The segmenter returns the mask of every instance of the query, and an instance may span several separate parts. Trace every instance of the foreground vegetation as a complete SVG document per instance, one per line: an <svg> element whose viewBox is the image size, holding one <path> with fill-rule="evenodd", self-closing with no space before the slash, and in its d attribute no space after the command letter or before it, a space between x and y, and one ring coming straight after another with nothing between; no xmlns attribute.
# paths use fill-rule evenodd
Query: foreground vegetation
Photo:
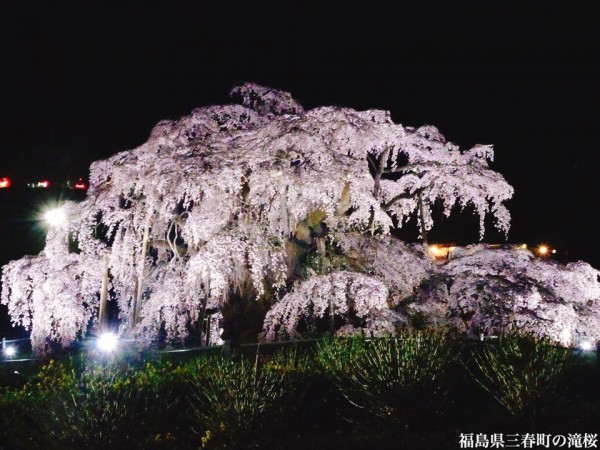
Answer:
<svg viewBox="0 0 600 450"><path fill-rule="evenodd" d="M498 343L462 342L444 333L423 331L403 334L391 340L357 338L319 341L307 349L291 345L284 350L237 351L231 356L208 354L184 361L116 359L105 362L73 357L63 361L47 360L34 374L15 381L5 369L0 400L0 448L96 449L117 448L171 449L228 448L306 449L345 448L458 448L459 433L592 432L600 415L599 369L593 360L546 341L520 335L507 336Z"/></svg>

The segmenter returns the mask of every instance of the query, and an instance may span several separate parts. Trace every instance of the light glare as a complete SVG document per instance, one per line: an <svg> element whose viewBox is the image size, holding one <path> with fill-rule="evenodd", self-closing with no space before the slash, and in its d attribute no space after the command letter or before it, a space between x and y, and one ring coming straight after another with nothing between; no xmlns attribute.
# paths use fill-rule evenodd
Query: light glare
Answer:
<svg viewBox="0 0 600 450"><path fill-rule="evenodd" d="M580 348L584 351L588 351L592 350L592 343L588 341L584 341L580 344Z"/></svg>
<svg viewBox="0 0 600 450"><path fill-rule="evenodd" d="M430 255L436 259L448 258L451 253L456 249L456 246L444 245L440 245L434 244L429 246L429 251Z"/></svg>
<svg viewBox="0 0 600 450"><path fill-rule="evenodd" d="M568 346L572 345L571 338L571 334L570 330L565 328L561 331L560 336L560 341L563 345Z"/></svg>
<svg viewBox="0 0 600 450"><path fill-rule="evenodd" d="M97 340L97 345L98 349L102 351L107 353L112 352L117 349L118 341L118 337L114 333L108 332L102 334Z"/></svg>
<svg viewBox="0 0 600 450"><path fill-rule="evenodd" d="M434 244L434 245L429 246L429 250L434 257L437 257L444 256L444 252L439 246Z"/></svg>
<svg viewBox="0 0 600 450"><path fill-rule="evenodd" d="M67 219L66 213L62 207L58 207L48 211L44 214L44 218L46 222L50 225L54 227L63 225L66 223Z"/></svg>
<svg viewBox="0 0 600 450"><path fill-rule="evenodd" d="M15 356L17 352L15 347L13 346L7 346L4 350L4 352L7 357L11 357Z"/></svg>

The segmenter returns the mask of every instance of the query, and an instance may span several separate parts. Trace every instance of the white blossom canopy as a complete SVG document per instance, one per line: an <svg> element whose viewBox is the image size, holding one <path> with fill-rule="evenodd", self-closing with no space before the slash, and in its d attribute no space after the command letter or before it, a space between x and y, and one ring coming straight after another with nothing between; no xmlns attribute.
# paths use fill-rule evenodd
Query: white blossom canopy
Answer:
<svg viewBox="0 0 600 450"><path fill-rule="evenodd" d="M430 320L439 323L450 323L453 327L474 337L482 335L498 335L512 331L527 331L539 336L546 336L566 346L576 346L584 342L600 342L600 272L583 261L564 264L537 258L525 249L490 249L481 244L454 250L449 261L436 268L436 273L417 295L418 301L407 307L414 312L418 311Z"/></svg>

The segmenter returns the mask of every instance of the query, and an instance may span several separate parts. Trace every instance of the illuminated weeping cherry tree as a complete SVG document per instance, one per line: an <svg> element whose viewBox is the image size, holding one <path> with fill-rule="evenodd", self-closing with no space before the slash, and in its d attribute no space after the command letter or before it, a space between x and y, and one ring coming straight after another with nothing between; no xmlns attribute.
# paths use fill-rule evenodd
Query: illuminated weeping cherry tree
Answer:
<svg viewBox="0 0 600 450"><path fill-rule="evenodd" d="M69 236L74 222L70 220L66 223L50 227L45 248L38 256L26 256L3 267L2 276L2 302L8 305L12 322L31 330L31 341L34 349L43 350L48 340L53 340L66 346L76 339L79 333L86 328L98 309L98 299L97 294L101 286L102 268L99 257L103 250L101 242L90 241L77 252L69 252ZM79 205L68 201L63 207L66 217L75 218L79 215Z"/></svg>
<svg viewBox="0 0 600 450"><path fill-rule="evenodd" d="M306 111L287 93L248 83L231 91L241 104L200 108L180 120L159 122L144 145L91 164L90 187L85 202L71 206L69 227L49 232L46 249L38 256L11 262L2 269L2 298L14 321L31 329L34 345L41 349L47 337L67 345L88 327L110 292L118 304L122 330L151 338L163 327L170 339L184 338L208 310L220 309L233 291L249 299L268 298L274 305L265 322L266 337L292 333L305 316L355 316L354 327L348 323L344 330L365 328L375 333L389 332L400 316L390 308L408 295L434 270L422 246L405 244L391 237L390 232L416 214L423 239L433 224L431 210L437 201L448 215L454 206L472 206L479 216L481 236L485 215L492 214L500 231L508 232L511 218L503 204L514 192L502 176L487 167L494 154L490 145L461 151L430 126L413 129L394 124L386 111L322 107ZM310 255L321 259L318 267L301 268ZM390 267L397 261L403 267Z"/></svg>
<svg viewBox="0 0 600 450"><path fill-rule="evenodd" d="M516 248L490 249L483 245L473 245L454 250L449 261L437 268L436 275L420 286L413 303L407 308L424 313L431 322L448 324L459 331L472 336L498 335L515 330L549 337L565 346L577 346L590 349L600 338L600 272L583 261L564 264L537 258L528 250Z"/></svg>

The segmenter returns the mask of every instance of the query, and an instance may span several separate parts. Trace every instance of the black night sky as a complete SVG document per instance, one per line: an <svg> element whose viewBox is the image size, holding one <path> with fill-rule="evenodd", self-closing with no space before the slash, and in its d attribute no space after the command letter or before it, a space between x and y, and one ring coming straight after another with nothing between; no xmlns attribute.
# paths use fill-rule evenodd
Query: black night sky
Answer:
<svg viewBox="0 0 600 450"><path fill-rule="evenodd" d="M12 2L1 15L1 104L0 177L10 176L15 185L36 178L60 179L87 175L90 162L142 144L157 121L187 115L195 107L228 102L228 90L248 80L289 91L307 108L330 105L391 110L394 121L411 126L434 124L450 140L465 148L477 143L494 144L497 158L492 167L503 174L516 190L508 206L514 217L509 242L548 243L557 249L557 257L567 261L583 259L600 269L598 144L600 140L599 37L598 16L583 7L535 10L500 8L496 10L469 9L439 10L429 3L409 9L396 5L398 10L352 8L349 2L342 8L311 8L304 2L283 2L243 4L220 2L220 11L173 1L160 8L140 2L116 8L66 7L54 3ZM21 195L18 207L13 192L0 192L0 263L38 249L40 237L24 243L36 227L24 219L24 208L34 208L34 202ZM476 238L477 225L469 225L471 234Z"/></svg>

